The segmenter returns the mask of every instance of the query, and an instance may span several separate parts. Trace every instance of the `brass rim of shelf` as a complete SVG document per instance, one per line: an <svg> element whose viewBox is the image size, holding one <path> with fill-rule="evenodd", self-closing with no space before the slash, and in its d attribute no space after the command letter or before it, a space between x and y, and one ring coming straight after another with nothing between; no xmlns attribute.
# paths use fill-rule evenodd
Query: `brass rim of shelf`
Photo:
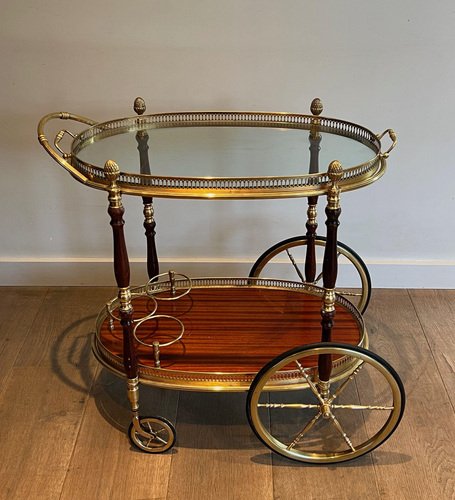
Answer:
<svg viewBox="0 0 455 500"><path fill-rule="evenodd" d="M373 182L382 176L386 168L386 156L381 153L381 143L377 136L366 128L346 121L330 118L288 113L208 112L185 112L180 113L164 113L119 119L95 124L75 137L68 160L72 169L77 172L77 179L94 188L107 189L108 185L103 168L80 160L77 155L83 149L96 140L127 132L139 131L144 128L151 129L185 127L257 127L311 130L317 120L318 131L339 135L358 141L371 149L374 156L367 162L354 166L345 165L339 187L344 191L357 189ZM246 198L272 198L314 196L325 194L330 186L330 181L326 172L313 174L289 176L239 177L172 177L144 175L121 172L118 181L118 186L125 195L214 199L219 198L241 199ZM66 168L65 164L57 159Z"/></svg>
<svg viewBox="0 0 455 500"><path fill-rule="evenodd" d="M198 372L157 368L138 364L138 373L141 383L151 386L178 390L199 391L207 391L240 392L248 390L257 373ZM312 285L290 281L256 278L191 278L193 288L227 288L250 287L268 289L289 290L299 293L314 295L322 297L325 289ZM96 323L96 333L93 337L92 350L98 361L111 372L121 377L125 377L122 357L113 354L104 346L100 337L101 326L108 316L105 306L99 313ZM271 384L267 385L267 390L276 391L292 390L307 387L307 382L303 379L300 371L296 370L282 372ZM337 294L336 303L346 308L354 317L358 325L361 336L358 346L368 348L368 336L362 316L352 303L342 296ZM336 360L333 364L333 378L337 380L348 376L355 368L355 361L347 357ZM161 282L156 285L155 293L168 290L171 282ZM175 280L175 288L185 288L188 284L188 280ZM135 293L142 293L146 296L147 284L133 289ZM112 303L113 308L116 304L116 298Z"/></svg>

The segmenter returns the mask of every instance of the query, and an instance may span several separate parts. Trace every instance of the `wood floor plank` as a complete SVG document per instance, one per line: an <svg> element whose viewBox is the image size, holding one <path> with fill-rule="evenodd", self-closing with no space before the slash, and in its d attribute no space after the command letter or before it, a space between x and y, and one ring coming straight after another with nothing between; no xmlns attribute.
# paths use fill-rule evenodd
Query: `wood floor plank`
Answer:
<svg viewBox="0 0 455 500"><path fill-rule="evenodd" d="M455 452L452 444L455 440L455 416L423 331L410 298L401 290L379 290L374 293L366 318L370 333L370 349L380 355L394 366L403 380L407 396L406 410L402 422L393 436L372 454L381 494L385 498L413 499L418 498L455 498L455 485L453 473L455 469Z"/></svg>
<svg viewBox="0 0 455 500"><path fill-rule="evenodd" d="M47 291L47 287L0 287L0 357L1 361L0 366L0 395L6 385L6 382L11 370L22 347L29 334L30 329L40 306L43 301Z"/></svg>
<svg viewBox="0 0 455 500"><path fill-rule="evenodd" d="M410 296L430 347L453 407L455 408L455 290L410 290Z"/></svg>
<svg viewBox="0 0 455 500"><path fill-rule="evenodd" d="M242 393L188 393L181 393L177 422L177 452L173 458L169 486L168 500L196 500L229 499L268 500L273 498L272 473L270 455L257 440L248 426L245 409L246 395Z"/></svg>
<svg viewBox="0 0 455 500"><path fill-rule="evenodd" d="M21 500L25 498L42 499L54 499L59 498L66 471L73 449L85 401L84 396L70 388L55 374L46 367L29 367L27 368L14 368L8 386L5 390L0 402L0 440L2 448L2 456L8 459L0 461L0 491L8 493L4 498Z"/></svg>
<svg viewBox="0 0 455 500"><path fill-rule="evenodd" d="M57 370L59 361L74 363L79 362L72 357L78 351L78 343L84 344L86 351L80 355L83 362L87 359L93 359L88 356L90 348L86 341L86 334L94 331L96 316L103 305L113 294L113 288L91 287L57 287L49 290L45 297L42 305L32 325L32 329L15 362L15 366L54 366Z"/></svg>
<svg viewBox="0 0 455 500"><path fill-rule="evenodd" d="M0 492L8 491L7 499L48 499L59 498L80 425L96 365L90 353L90 333L93 329L94 314L98 307L95 300L105 296L107 290L95 289L76 289L52 289L42 303L19 353L0 399L0 437L2 456L8 459L0 461Z"/></svg>
<svg viewBox="0 0 455 500"><path fill-rule="evenodd" d="M139 451L132 447L127 437L127 430L131 420L129 406L126 395L126 382L102 369L96 380L85 413L73 456L69 467L61 498L69 500L77 498L78 492L84 491L84 498L91 498L99 500L160 499L166 498L171 464L174 454L173 450L163 454L152 455ZM140 416L162 416L175 423L178 396L178 392L168 391L140 386Z"/></svg>
<svg viewBox="0 0 455 500"><path fill-rule="evenodd" d="M318 500L323 498L324 500L377 499L381 498L379 491L379 487L372 464L372 458L369 454L354 461L333 465L310 465L292 461L277 455L273 455L274 499L287 500L304 498L310 500Z"/></svg>

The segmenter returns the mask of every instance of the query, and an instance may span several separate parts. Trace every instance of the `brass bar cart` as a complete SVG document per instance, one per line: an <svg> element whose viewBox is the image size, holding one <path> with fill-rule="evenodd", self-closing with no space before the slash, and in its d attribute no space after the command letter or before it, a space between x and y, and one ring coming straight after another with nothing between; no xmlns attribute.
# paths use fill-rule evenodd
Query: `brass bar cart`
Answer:
<svg viewBox="0 0 455 500"><path fill-rule="evenodd" d="M312 101L309 114L254 112L186 112L147 114L143 98L134 101L135 116L100 122L66 112L47 114L38 125L38 140L49 154L79 182L108 193L108 211L113 234L114 270L119 294L103 306L98 316L92 349L99 362L113 373L125 378L132 419L128 434L133 446L150 453L162 453L174 446L176 435L173 424L162 417L140 415L139 384L178 390L201 391L247 391L247 415L251 427L260 440L272 450L288 458L308 463L331 463L349 460L371 451L388 439L400 422L406 401L403 386L395 370L383 359L368 349L368 337L362 314L368 306L371 288L369 273L360 256L337 238L341 193L370 185L384 174L389 154L396 144L396 134L390 129L377 135L354 123L322 116L323 107L319 98ZM260 255L247 277L189 277L171 269L160 273L155 241L156 224L153 203L155 197L216 200L223 199L269 199L307 197L306 233L278 242ZM147 282L132 288L124 227L122 198L127 195L142 196L147 250ZM69 120L89 126L77 135L63 128L50 143L45 133L46 123L55 120ZM325 197L325 236L317 234L317 205L319 197ZM340 269L348 269L349 285L337 286ZM382 152L381 139L387 135L392 145ZM65 152L61 140L70 135L70 152Z"/></svg>

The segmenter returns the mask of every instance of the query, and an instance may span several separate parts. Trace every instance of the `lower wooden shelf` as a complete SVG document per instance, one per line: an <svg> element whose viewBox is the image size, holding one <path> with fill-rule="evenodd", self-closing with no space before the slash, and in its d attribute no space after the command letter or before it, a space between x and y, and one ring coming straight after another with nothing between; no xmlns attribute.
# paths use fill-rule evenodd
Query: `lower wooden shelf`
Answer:
<svg viewBox="0 0 455 500"><path fill-rule="evenodd" d="M191 285L190 292L174 301L159 300L169 296L169 282L150 285L133 289L134 318L137 323L136 331L140 381L145 384L179 390L218 391L243 391L248 389L255 375L270 360L288 350L301 345L319 342L321 338L322 289L299 283L274 280L243 278L202 278L191 280L177 280L175 284L177 295ZM119 321L113 319L105 306L99 315L92 349L100 362L116 374L123 375L122 345L123 332ZM341 296L337 296L332 341L367 347L368 340L362 317L352 304ZM301 372L294 367L288 367L277 376L270 390L283 390L306 384ZM352 368L349 359L332 360L334 373L344 377ZM159 342L160 368L156 367L153 347L143 345L139 341L149 344ZM181 339L168 346L163 346L180 335L180 323L161 315L174 317L184 325L184 333ZM141 318L154 311L158 317L141 322ZM109 307L115 317L118 303L114 300ZM316 358L308 363L317 364Z"/></svg>

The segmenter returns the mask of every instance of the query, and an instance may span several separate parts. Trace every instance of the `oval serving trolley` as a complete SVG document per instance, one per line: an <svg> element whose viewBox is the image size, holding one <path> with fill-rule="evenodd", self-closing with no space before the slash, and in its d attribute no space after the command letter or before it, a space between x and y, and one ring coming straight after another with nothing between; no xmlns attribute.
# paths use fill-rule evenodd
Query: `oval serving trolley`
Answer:
<svg viewBox="0 0 455 500"><path fill-rule="evenodd" d="M169 389L195 391L247 391L247 415L251 427L261 441L272 450L288 458L308 463L334 463L356 458L374 449L391 436L401 420L406 399L400 378L389 363L368 349L368 337L362 314L368 306L372 286L366 265L355 251L337 239L340 212L340 193L369 185L384 175L387 159L397 140L392 129L377 135L354 123L323 117L321 100L311 102L311 114L244 112L188 112L147 114L143 98L134 101L135 116L103 122L64 112L45 115L37 126L40 145L75 178L87 186L107 191L114 246L114 271L119 293L103 306L98 316L92 349L100 364L125 379L133 419L127 433L134 446L148 453L162 453L173 446L177 437L172 423L162 417L140 415L138 385L143 384ZM173 270L161 271L155 246L154 197L209 199L262 199L306 197L308 201L306 233L280 241L261 254L246 277L190 277ZM142 196L147 250L147 279L143 286L131 287L124 229L122 196ZM47 123L56 120L70 120L87 125L79 134L63 128L50 143L45 133ZM319 197L326 197L326 234L317 235L317 205ZM340 270L348 269L349 286L337 287ZM392 143L384 152L381 141L386 135ZM70 152L65 152L62 141L71 138Z"/></svg>

